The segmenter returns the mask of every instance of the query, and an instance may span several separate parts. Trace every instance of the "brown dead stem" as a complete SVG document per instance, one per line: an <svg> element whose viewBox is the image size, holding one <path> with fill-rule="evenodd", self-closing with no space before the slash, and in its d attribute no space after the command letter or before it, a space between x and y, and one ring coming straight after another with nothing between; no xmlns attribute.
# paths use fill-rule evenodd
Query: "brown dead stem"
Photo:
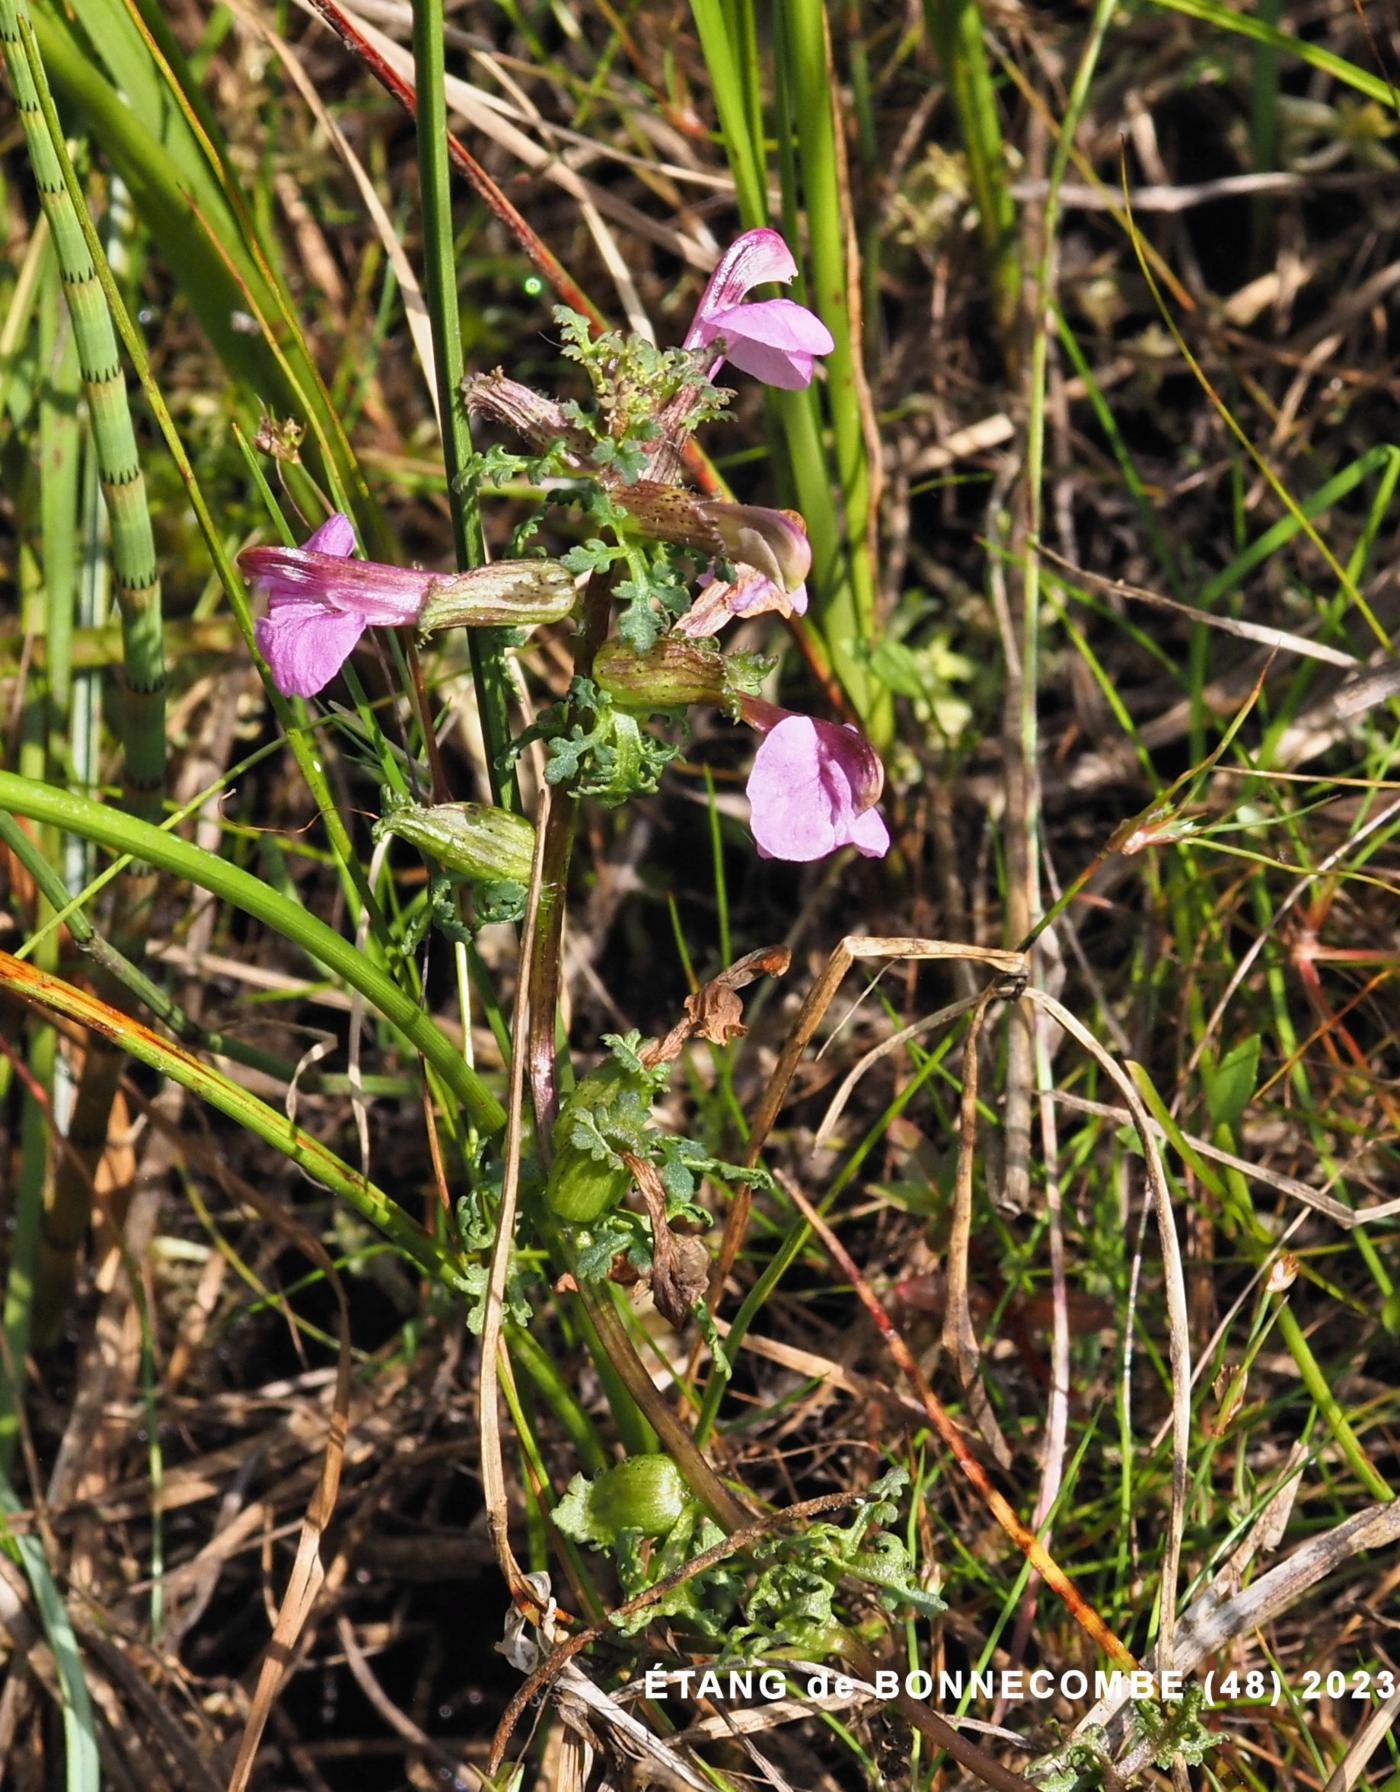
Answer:
<svg viewBox="0 0 1400 1792"><path fill-rule="evenodd" d="M968 1256L971 1237L974 1163L977 1133L978 1043L987 1007L995 992L994 986L983 991L971 1009L964 1045L959 1147L946 1258L946 1306L942 1336L944 1347L953 1354L960 1382L979 1430L1001 1468L1010 1468L1011 1453L992 1410L980 1373L980 1349L969 1306Z"/></svg>

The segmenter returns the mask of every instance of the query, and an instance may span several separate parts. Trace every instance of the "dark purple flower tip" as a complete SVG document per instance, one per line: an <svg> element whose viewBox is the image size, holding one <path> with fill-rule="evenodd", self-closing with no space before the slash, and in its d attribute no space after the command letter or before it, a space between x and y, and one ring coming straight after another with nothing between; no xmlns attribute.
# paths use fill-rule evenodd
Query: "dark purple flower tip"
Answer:
<svg viewBox="0 0 1400 1792"><path fill-rule="evenodd" d="M754 568L781 585L785 591L793 591L803 585L811 567L811 548L802 517L794 511L708 500L699 506L712 525L728 557L738 565Z"/></svg>

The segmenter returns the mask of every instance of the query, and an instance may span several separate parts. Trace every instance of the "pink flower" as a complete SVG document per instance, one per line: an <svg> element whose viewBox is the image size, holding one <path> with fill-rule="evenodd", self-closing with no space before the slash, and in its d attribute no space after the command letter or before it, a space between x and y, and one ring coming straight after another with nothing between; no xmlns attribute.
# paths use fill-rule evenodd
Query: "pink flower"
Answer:
<svg viewBox="0 0 1400 1792"><path fill-rule="evenodd" d="M747 617L775 611L785 618L793 614L805 615L808 605L805 582L789 591L758 569L744 564L736 568L737 576L733 582L724 582L706 575L701 579L702 590L690 609L675 625L675 633L693 639L712 637L734 617Z"/></svg>
<svg viewBox="0 0 1400 1792"><path fill-rule="evenodd" d="M761 857L808 863L849 844L866 857L883 857L891 845L888 830L876 807L883 788L884 772L879 757L858 729L789 712L754 698L742 702L744 718L763 735L746 788L751 806L751 830Z"/></svg>
<svg viewBox="0 0 1400 1792"><path fill-rule="evenodd" d="M338 512L318 527L301 548L265 547L249 549L238 555L239 566L267 593L268 611L255 625L255 640L278 689L286 696L310 696L320 691L339 671L368 625L403 626L415 621L435 575L351 558L355 544L353 527L346 516Z"/></svg>
<svg viewBox="0 0 1400 1792"><path fill-rule="evenodd" d="M752 616L775 611L785 618L806 613L808 602L805 580L811 566L811 552L803 518L793 510L773 511L737 505L711 504L707 507L736 571L733 581L721 581L705 574L700 596L676 625L676 633L692 638L712 637L733 617Z"/></svg>
<svg viewBox="0 0 1400 1792"><path fill-rule="evenodd" d="M780 233L766 227L745 232L721 257L703 294L683 345L689 350L714 345L721 351L707 372L711 379L725 359L767 384L791 391L807 387L812 380L814 357L831 353L835 345L828 329L815 314L795 301L781 298L745 303L746 295L755 286L769 281L790 282L798 269Z"/></svg>
<svg viewBox="0 0 1400 1792"><path fill-rule="evenodd" d="M424 634L453 626L527 626L559 620L571 611L577 598L573 579L560 562L543 559L501 561L449 575L352 558L355 537L349 519L338 512L321 525L300 548L267 547L244 550L238 557L240 568L267 593L268 611L255 625L255 640L278 689L286 696L310 696L320 691L342 667L367 626L416 626Z"/></svg>

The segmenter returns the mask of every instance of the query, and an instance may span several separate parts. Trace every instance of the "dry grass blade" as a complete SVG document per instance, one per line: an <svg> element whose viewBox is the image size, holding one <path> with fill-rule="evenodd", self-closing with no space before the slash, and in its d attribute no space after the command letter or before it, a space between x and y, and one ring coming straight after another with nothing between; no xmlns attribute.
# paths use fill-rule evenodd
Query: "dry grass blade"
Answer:
<svg viewBox="0 0 1400 1792"><path fill-rule="evenodd" d="M1203 1054L1208 1048L1231 1002L1281 922L1314 883L1324 877L1372 835L1388 825L1400 812L1400 797L1379 810L1313 868L1301 876L1239 958L1214 1008L1201 1030L1183 1074L1188 1077L1195 1072Z"/></svg>
<svg viewBox="0 0 1400 1792"><path fill-rule="evenodd" d="M1191 1429L1191 1371L1189 1318L1183 1268L1170 1195L1148 1113L1129 1075L1067 1008L1043 990L1030 990L1031 999L1091 1054L1120 1089L1143 1147L1162 1251L1167 1311L1169 1354L1172 1376L1173 1443L1172 1456L1172 1501L1168 1532L1163 1542L1156 1661L1162 1670L1172 1670L1176 1597L1184 1526Z"/></svg>
<svg viewBox="0 0 1400 1792"><path fill-rule="evenodd" d="M981 994L960 999L905 1027L881 1041L862 1056L841 1081L816 1130L812 1144L813 1153L827 1145L856 1087L872 1067L908 1042L953 1021L983 1001Z"/></svg>
<svg viewBox="0 0 1400 1792"><path fill-rule="evenodd" d="M807 997L783 1047L753 1119L744 1163L756 1166L801 1058L821 1023L842 980L853 964L870 958L921 961L963 961L984 964L1008 977L1021 978L1025 975L1026 959L1020 952L917 937L848 935L839 942ZM747 1186L741 1184L730 1207L707 1298L712 1311L716 1308L746 1230L752 1197Z"/></svg>
<svg viewBox="0 0 1400 1792"><path fill-rule="evenodd" d="M439 1766L444 1773L460 1781L464 1778L466 1770L462 1763L443 1749L389 1697L372 1668L356 1637L354 1627L346 1615L341 1612L336 1614L336 1632L352 1676L365 1696L392 1729Z"/></svg>
<svg viewBox="0 0 1400 1792"><path fill-rule="evenodd" d="M417 276L369 175L291 47L258 16L235 4L238 16L269 43L350 174L392 266L402 294L407 325L425 380L425 387L436 416L438 396L430 320Z"/></svg>
<svg viewBox="0 0 1400 1792"><path fill-rule="evenodd" d="M998 1490L994 1488L955 1421L937 1398L902 1335L894 1325L859 1268L824 1219L789 1178L780 1179L787 1194L847 1278L871 1316L895 1364L910 1382L930 1422L997 1523L1039 1572L1087 1635L1121 1667L1136 1668L1136 1659L1079 1592L1032 1531L1025 1526Z"/></svg>
<svg viewBox="0 0 1400 1792"><path fill-rule="evenodd" d="M588 317L600 329L603 318L556 257L476 159L455 136L448 135L452 158L493 214L501 222L564 303ZM416 115L416 97L410 84L387 54L405 55L386 38L383 52L334 0L306 0L307 9L320 16L336 35L411 116Z"/></svg>
<svg viewBox="0 0 1400 1792"><path fill-rule="evenodd" d="M678 1569L619 1606L607 1619L583 1628L555 1648L534 1668L508 1705L497 1728L487 1769L493 1775L498 1769L513 1730L528 1704L586 1647L611 1632L613 1618L631 1616L650 1607L674 1589L740 1551L788 1526L804 1523L808 1518L858 1503L860 1496L852 1492L820 1496L736 1528L725 1539L695 1556Z"/></svg>
<svg viewBox="0 0 1400 1792"><path fill-rule="evenodd" d="M1400 1687L1373 1712L1367 1716L1349 1745L1343 1758L1325 1784L1322 1792L1349 1792L1357 1783L1372 1755L1391 1730L1400 1714Z"/></svg>
<svg viewBox="0 0 1400 1792"><path fill-rule="evenodd" d="M1192 621L1230 635L1350 670L1362 664L1356 656L1287 631L1204 610L1122 580L1101 576L1076 565L1047 547L1042 547L1042 556L1053 562L1076 580L1110 593L1119 595L1185 616Z"/></svg>
<svg viewBox="0 0 1400 1792"><path fill-rule="evenodd" d="M504 1305L518 1198L531 1004L530 969L533 960L551 797L548 785L542 785L536 823L536 839L526 911L520 939L518 984L514 1011L502 1189L487 1282L481 1340L481 1377L479 1403L482 1486L493 1552L514 1601L529 1611L539 1611L538 1601L511 1548L509 1537L509 1501L502 1448L498 1391Z"/></svg>
<svg viewBox="0 0 1400 1792"><path fill-rule="evenodd" d="M1400 1500L1364 1509L1307 1543L1243 1588L1238 1588L1231 1575L1223 1574L1186 1609L1176 1626L1173 1667L1186 1676L1237 1638L1264 1627L1304 1596L1310 1589L1364 1551L1383 1549L1400 1542ZM1076 1725L1077 1735L1102 1726L1120 1740L1128 1727L1127 1691L1118 1691L1099 1701ZM1145 1664L1157 1672L1164 1664L1155 1650Z"/></svg>
<svg viewBox="0 0 1400 1792"><path fill-rule="evenodd" d="M336 1300L338 1345L332 1412L322 1467L302 1523L290 1579L279 1609L273 1635L261 1665L250 1708L228 1783L228 1792L243 1792L249 1783L258 1747L274 1701L290 1668L294 1647L311 1611L325 1574L320 1552L322 1538L335 1508L348 1432L351 1364L350 1319L344 1286L330 1256L319 1239L290 1216L243 1183L238 1190L261 1213L273 1220L325 1275Z"/></svg>
<svg viewBox="0 0 1400 1792"><path fill-rule="evenodd" d="M1194 1134L1182 1131L1180 1136L1201 1156L1281 1193L1328 1217L1347 1231L1359 1225L1375 1223L1400 1213L1400 1197L1358 1208L1349 1207L1326 1193L1272 1168L1254 1163ZM1134 1118L1126 1109L1057 1090L1052 1092L1053 1101L1078 1112L1096 1114L1121 1124L1134 1124ZM1163 1141L1169 1140L1165 1130L1149 1113L1147 1122L1155 1137Z"/></svg>
<svg viewBox="0 0 1400 1792"><path fill-rule="evenodd" d="M584 207L611 218L636 236L651 241L700 270L708 272L715 258L713 252L603 187L579 175L557 152L546 148L518 128L473 84L449 73L443 85L447 104L483 135L541 178L548 179ZM412 80L412 58L408 51L349 8L341 15L404 82ZM320 0L299 0L306 9L321 11Z"/></svg>

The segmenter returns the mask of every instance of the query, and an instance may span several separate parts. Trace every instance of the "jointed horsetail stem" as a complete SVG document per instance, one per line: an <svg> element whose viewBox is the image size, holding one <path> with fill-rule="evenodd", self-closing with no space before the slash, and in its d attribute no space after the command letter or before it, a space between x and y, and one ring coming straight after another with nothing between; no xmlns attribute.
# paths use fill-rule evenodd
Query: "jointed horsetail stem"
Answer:
<svg viewBox="0 0 1400 1792"><path fill-rule="evenodd" d="M35 84L43 72L30 57L21 30L22 0L0 0L0 44L17 105L42 208L49 225L87 401L93 444L108 515L112 569L121 626L124 688L122 727L125 807L144 820L161 820L166 769L165 672L159 578L149 511L113 323ZM67 1136L67 1149L60 1154L42 1220L34 1288L34 1344L43 1345L56 1336L72 1281L78 1246L87 1228L93 1179L108 1141L111 1110L124 1055L96 1037L89 1044ZM138 940L155 878L135 866L119 890L111 925L112 935L131 950ZM121 994L100 975L94 979L103 998L121 1004Z"/></svg>
<svg viewBox="0 0 1400 1792"><path fill-rule="evenodd" d="M20 34L21 0L0 0L0 41L41 202L52 235L88 402L92 435L110 523L112 565L122 628L125 693L123 732L127 805L144 819L160 820L165 773L165 674L159 580L150 517L113 324L44 121L28 58Z"/></svg>

